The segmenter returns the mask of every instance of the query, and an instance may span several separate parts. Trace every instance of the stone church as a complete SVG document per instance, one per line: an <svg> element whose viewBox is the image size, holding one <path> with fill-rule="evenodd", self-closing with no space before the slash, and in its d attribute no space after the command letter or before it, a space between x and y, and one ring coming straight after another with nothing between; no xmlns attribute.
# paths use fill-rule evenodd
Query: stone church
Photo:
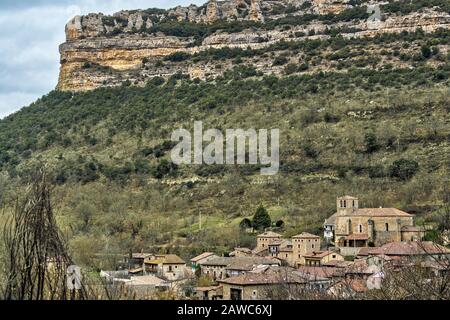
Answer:
<svg viewBox="0 0 450 320"><path fill-rule="evenodd" d="M362 247L373 246L380 246L390 242L422 240L424 233L423 229L414 225L414 215L395 208L359 208L359 203L358 198L350 196L345 196L337 198L337 212L327 219L324 224L324 236L327 241L335 244L341 251L345 255L351 255Z"/></svg>

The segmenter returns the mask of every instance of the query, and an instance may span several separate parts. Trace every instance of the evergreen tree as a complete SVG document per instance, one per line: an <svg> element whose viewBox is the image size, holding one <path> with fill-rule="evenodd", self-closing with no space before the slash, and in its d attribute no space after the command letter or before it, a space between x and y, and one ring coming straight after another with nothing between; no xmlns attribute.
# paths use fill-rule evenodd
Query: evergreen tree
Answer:
<svg viewBox="0 0 450 320"><path fill-rule="evenodd" d="M259 206L253 218L253 227L258 230L263 230L266 228L271 226L271 219L266 209L261 205L262 206Z"/></svg>

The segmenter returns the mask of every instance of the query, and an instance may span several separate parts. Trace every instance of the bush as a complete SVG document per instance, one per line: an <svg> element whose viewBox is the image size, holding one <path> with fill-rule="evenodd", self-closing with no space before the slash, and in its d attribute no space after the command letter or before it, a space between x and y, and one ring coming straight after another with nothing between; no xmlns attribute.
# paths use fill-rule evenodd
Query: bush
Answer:
<svg viewBox="0 0 450 320"><path fill-rule="evenodd" d="M239 225L240 229L245 230L252 227L252 223L250 219L246 218L242 220Z"/></svg>
<svg viewBox="0 0 450 320"><path fill-rule="evenodd" d="M395 161L390 167L389 172L391 177L397 178L405 181L411 179L419 170L419 165L415 160L402 159Z"/></svg>
<svg viewBox="0 0 450 320"><path fill-rule="evenodd" d="M285 65L288 61L289 60L285 57L283 56L279 56L275 58L273 62L273 66L278 66Z"/></svg>
<svg viewBox="0 0 450 320"><path fill-rule="evenodd" d="M188 53L182 52L175 52L165 57L164 60L175 62L179 62L184 61L190 58L190 56Z"/></svg>
<svg viewBox="0 0 450 320"><path fill-rule="evenodd" d="M377 141L377 138L375 133L374 132L370 132L365 134L364 143L365 141L365 152L369 154L370 154L379 150L380 147Z"/></svg>

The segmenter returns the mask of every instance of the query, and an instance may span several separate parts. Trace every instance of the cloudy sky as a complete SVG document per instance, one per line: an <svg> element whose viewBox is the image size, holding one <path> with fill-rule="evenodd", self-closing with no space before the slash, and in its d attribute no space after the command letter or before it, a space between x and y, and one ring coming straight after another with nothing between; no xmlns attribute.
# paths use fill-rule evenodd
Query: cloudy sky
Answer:
<svg viewBox="0 0 450 320"><path fill-rule="evenodd" d="M59 58L58 45L65 41L64 27L67 21L73 16L93 12L99 12L110 14L125 9L152 8L150 7L169 8L177 5L202 4L206 0L18 0L0 0L0 119L14 112L55 88L57 82L59 65Z"/></svg>

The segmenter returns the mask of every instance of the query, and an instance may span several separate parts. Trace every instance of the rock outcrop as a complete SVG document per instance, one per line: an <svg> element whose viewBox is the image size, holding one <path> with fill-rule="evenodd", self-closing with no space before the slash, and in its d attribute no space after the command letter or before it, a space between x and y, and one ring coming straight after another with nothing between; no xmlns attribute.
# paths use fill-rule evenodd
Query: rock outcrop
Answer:
<svg viewBox="0 0 450 320"><path fill-rule="evenodd" d="M73 17L66 26L67 41L60 46L61 66L58 89L65 91L80 91L93 89L103 86L112 86L119 85L125 81L140 84L155 76L167 77L179 72L187 73L194 77L203 79L220 75L225 70L217 66L207 65L196 65L189 61L182 64L171 64L164 61L166 57L177 52L192 54L214 48L228 47L245 49L250 48L254 49L263 48L282 40L303 40L329 37L327 30L333 28L351 31L341 33L345 37L355 37L372 36L382 33L398 33L404 31L413 31L420 28L427 32L450 27L450 14L429 9L404 15L384 15L383 19L342 21L331 24L317 19L305 24L297 24L287 27L263 28L271 20L289 15L296 16L317 11L323 14L334 14L351 7L348 0L312 0L309 5L304 5L308 0L280 0L276 1L250 0L239 0L217 1L213 0L202 6L177 7L168 11L152 9L119 12L110 17L100 13ZM218 29L203 36L178 34L168 34L159 26L164 23L172 25L182 21L189 24L201 24L230 23L237 23L243 20L255 21L255 27L234 30L228 32ZM265 73L274 71L266 64L257 64L256 68Z"/></svg>

